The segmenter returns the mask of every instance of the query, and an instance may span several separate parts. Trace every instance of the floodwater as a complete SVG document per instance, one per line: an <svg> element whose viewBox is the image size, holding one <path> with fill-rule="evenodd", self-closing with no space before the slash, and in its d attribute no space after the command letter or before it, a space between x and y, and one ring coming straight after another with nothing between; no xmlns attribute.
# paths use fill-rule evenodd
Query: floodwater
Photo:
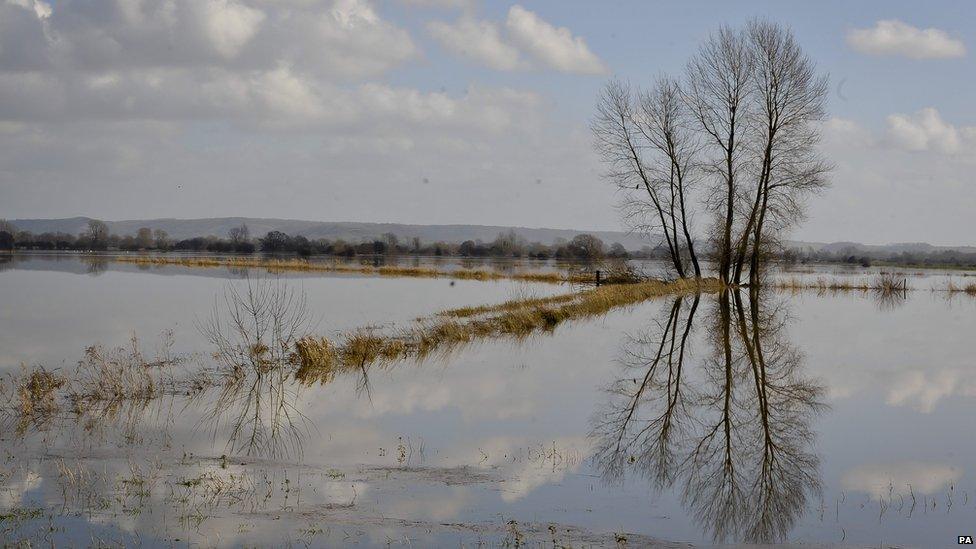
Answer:
<svg viewBox="0 0 976 549"><path fill-rule="evenodd" d="M886 300L867 293L735 293L655 300L590 321L571 322L523 341L484 341L423 362L406 361L343 372L326 384L302 386L278 370L243 377L238 383L78 409L66 404L52 417L22 418L11 396L0 423L0 537L10 544L208 546L700 546L777 543L854 547L949 547L976 525L976 447L970 424L976 412L976 298L915 290ZM566 287L509 282L303 274L273 280L237 270L152 267L31 257L4 264L0 274L0 364L8 394L23 366L41 365L70 377L93 345L105 356L130 355L133 335L146 359L176 357L178 372L219 371L221 351L206 335L213 318L226 318L229 290L272 284L306 298L308 324L317 335L331 336L367 325L389 330L444 309L568 291Z"/></svg>

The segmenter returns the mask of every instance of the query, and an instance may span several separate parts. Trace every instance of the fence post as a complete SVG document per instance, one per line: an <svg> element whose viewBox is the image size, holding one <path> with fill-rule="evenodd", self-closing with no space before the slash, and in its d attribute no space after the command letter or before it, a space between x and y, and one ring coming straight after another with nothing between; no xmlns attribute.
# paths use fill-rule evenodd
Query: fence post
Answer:
<svg viewBox="0 0 976 549"><path fill-rule="evenodd" d="M600 270L596 270L596 285L599 286L601 285L601 272Z"/></svg>

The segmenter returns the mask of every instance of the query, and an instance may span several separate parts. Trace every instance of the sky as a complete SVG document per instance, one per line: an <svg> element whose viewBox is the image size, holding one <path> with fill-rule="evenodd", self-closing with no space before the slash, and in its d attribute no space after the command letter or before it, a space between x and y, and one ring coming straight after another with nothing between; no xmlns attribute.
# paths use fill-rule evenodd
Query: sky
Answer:
<svg viewBox="0 0 976 549"><path fill-rule="evenodd" d="M106 219L239 216L432 224L452 223L608 230L621 229L614 186L606 181L588 129L601 88L613 77L644 86L663 73L678 74L703 38L723 24L738 25L757 15L789 26L831 83L828 119L823 122L823 152L835 166L829 191L809 203L807 219L789 235L805 241L920 242L947 245L976 244L976 110L970 106L976 94L976 2L791 2L610 2L431 0L0 0L0 218L91 216Z"/></svg>

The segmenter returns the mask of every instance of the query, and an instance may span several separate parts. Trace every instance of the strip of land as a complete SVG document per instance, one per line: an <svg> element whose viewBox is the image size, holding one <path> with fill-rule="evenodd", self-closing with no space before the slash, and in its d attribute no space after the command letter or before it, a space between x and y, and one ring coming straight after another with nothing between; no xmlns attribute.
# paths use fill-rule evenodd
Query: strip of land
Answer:
<svg viewBox="0 0 976 549"><path fill-rule="evenodd" d="M632 284L606 285L575 293L542 298L509 301L496 305L462 308L442 312L426 319L419 319L416 325L385 334L366 329L353 332L336 341L321 337L307 337L298 341L294 359L299 367L295 376L304 383L328 382L341 372L365 368L373 363L386 363L409 358L422 359L436 352L446 352L476 341L498 338L520 339L535 333L551 330L563 322L599 316L617 308L634 305L656 297L705 292L719 292L723 285L717 278L681 279L674 281L648 281Z"/></svg>
<svg viewBox="0 0 976 549"><path fill-rule="evenodd" d="M594 281L594 273L581 273L550 271L521 271L507 272L478 269L467 269L443 270L426 267L399 266L395 265L377 266L337 262L315 262L302 259L283 259L236 257L223 258L203 257L125 256L116 256L111 261L141 265L166 265L201 268L245 268L264 269L270 272L285 272L289 271L342 273L397 277L446 278L486 281L508 279L530 282L553 283L585 283Z"/></svg>

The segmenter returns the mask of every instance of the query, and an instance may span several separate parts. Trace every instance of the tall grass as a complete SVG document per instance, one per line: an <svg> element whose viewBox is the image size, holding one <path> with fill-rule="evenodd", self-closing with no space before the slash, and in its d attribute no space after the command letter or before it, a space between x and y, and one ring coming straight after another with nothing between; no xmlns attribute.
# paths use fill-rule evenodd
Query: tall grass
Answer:
<svg viewBox="0 0 976 549"><path fill-rule="evenodd" d="M820 293L841 292L874 292L886 294L911 290L904 278L894 273L882 272L870 279L847 279L821 276L812 280L793 277L786 279L775 280L769 285L776 289L798 292L805 290L813 290Z"/></svg>

